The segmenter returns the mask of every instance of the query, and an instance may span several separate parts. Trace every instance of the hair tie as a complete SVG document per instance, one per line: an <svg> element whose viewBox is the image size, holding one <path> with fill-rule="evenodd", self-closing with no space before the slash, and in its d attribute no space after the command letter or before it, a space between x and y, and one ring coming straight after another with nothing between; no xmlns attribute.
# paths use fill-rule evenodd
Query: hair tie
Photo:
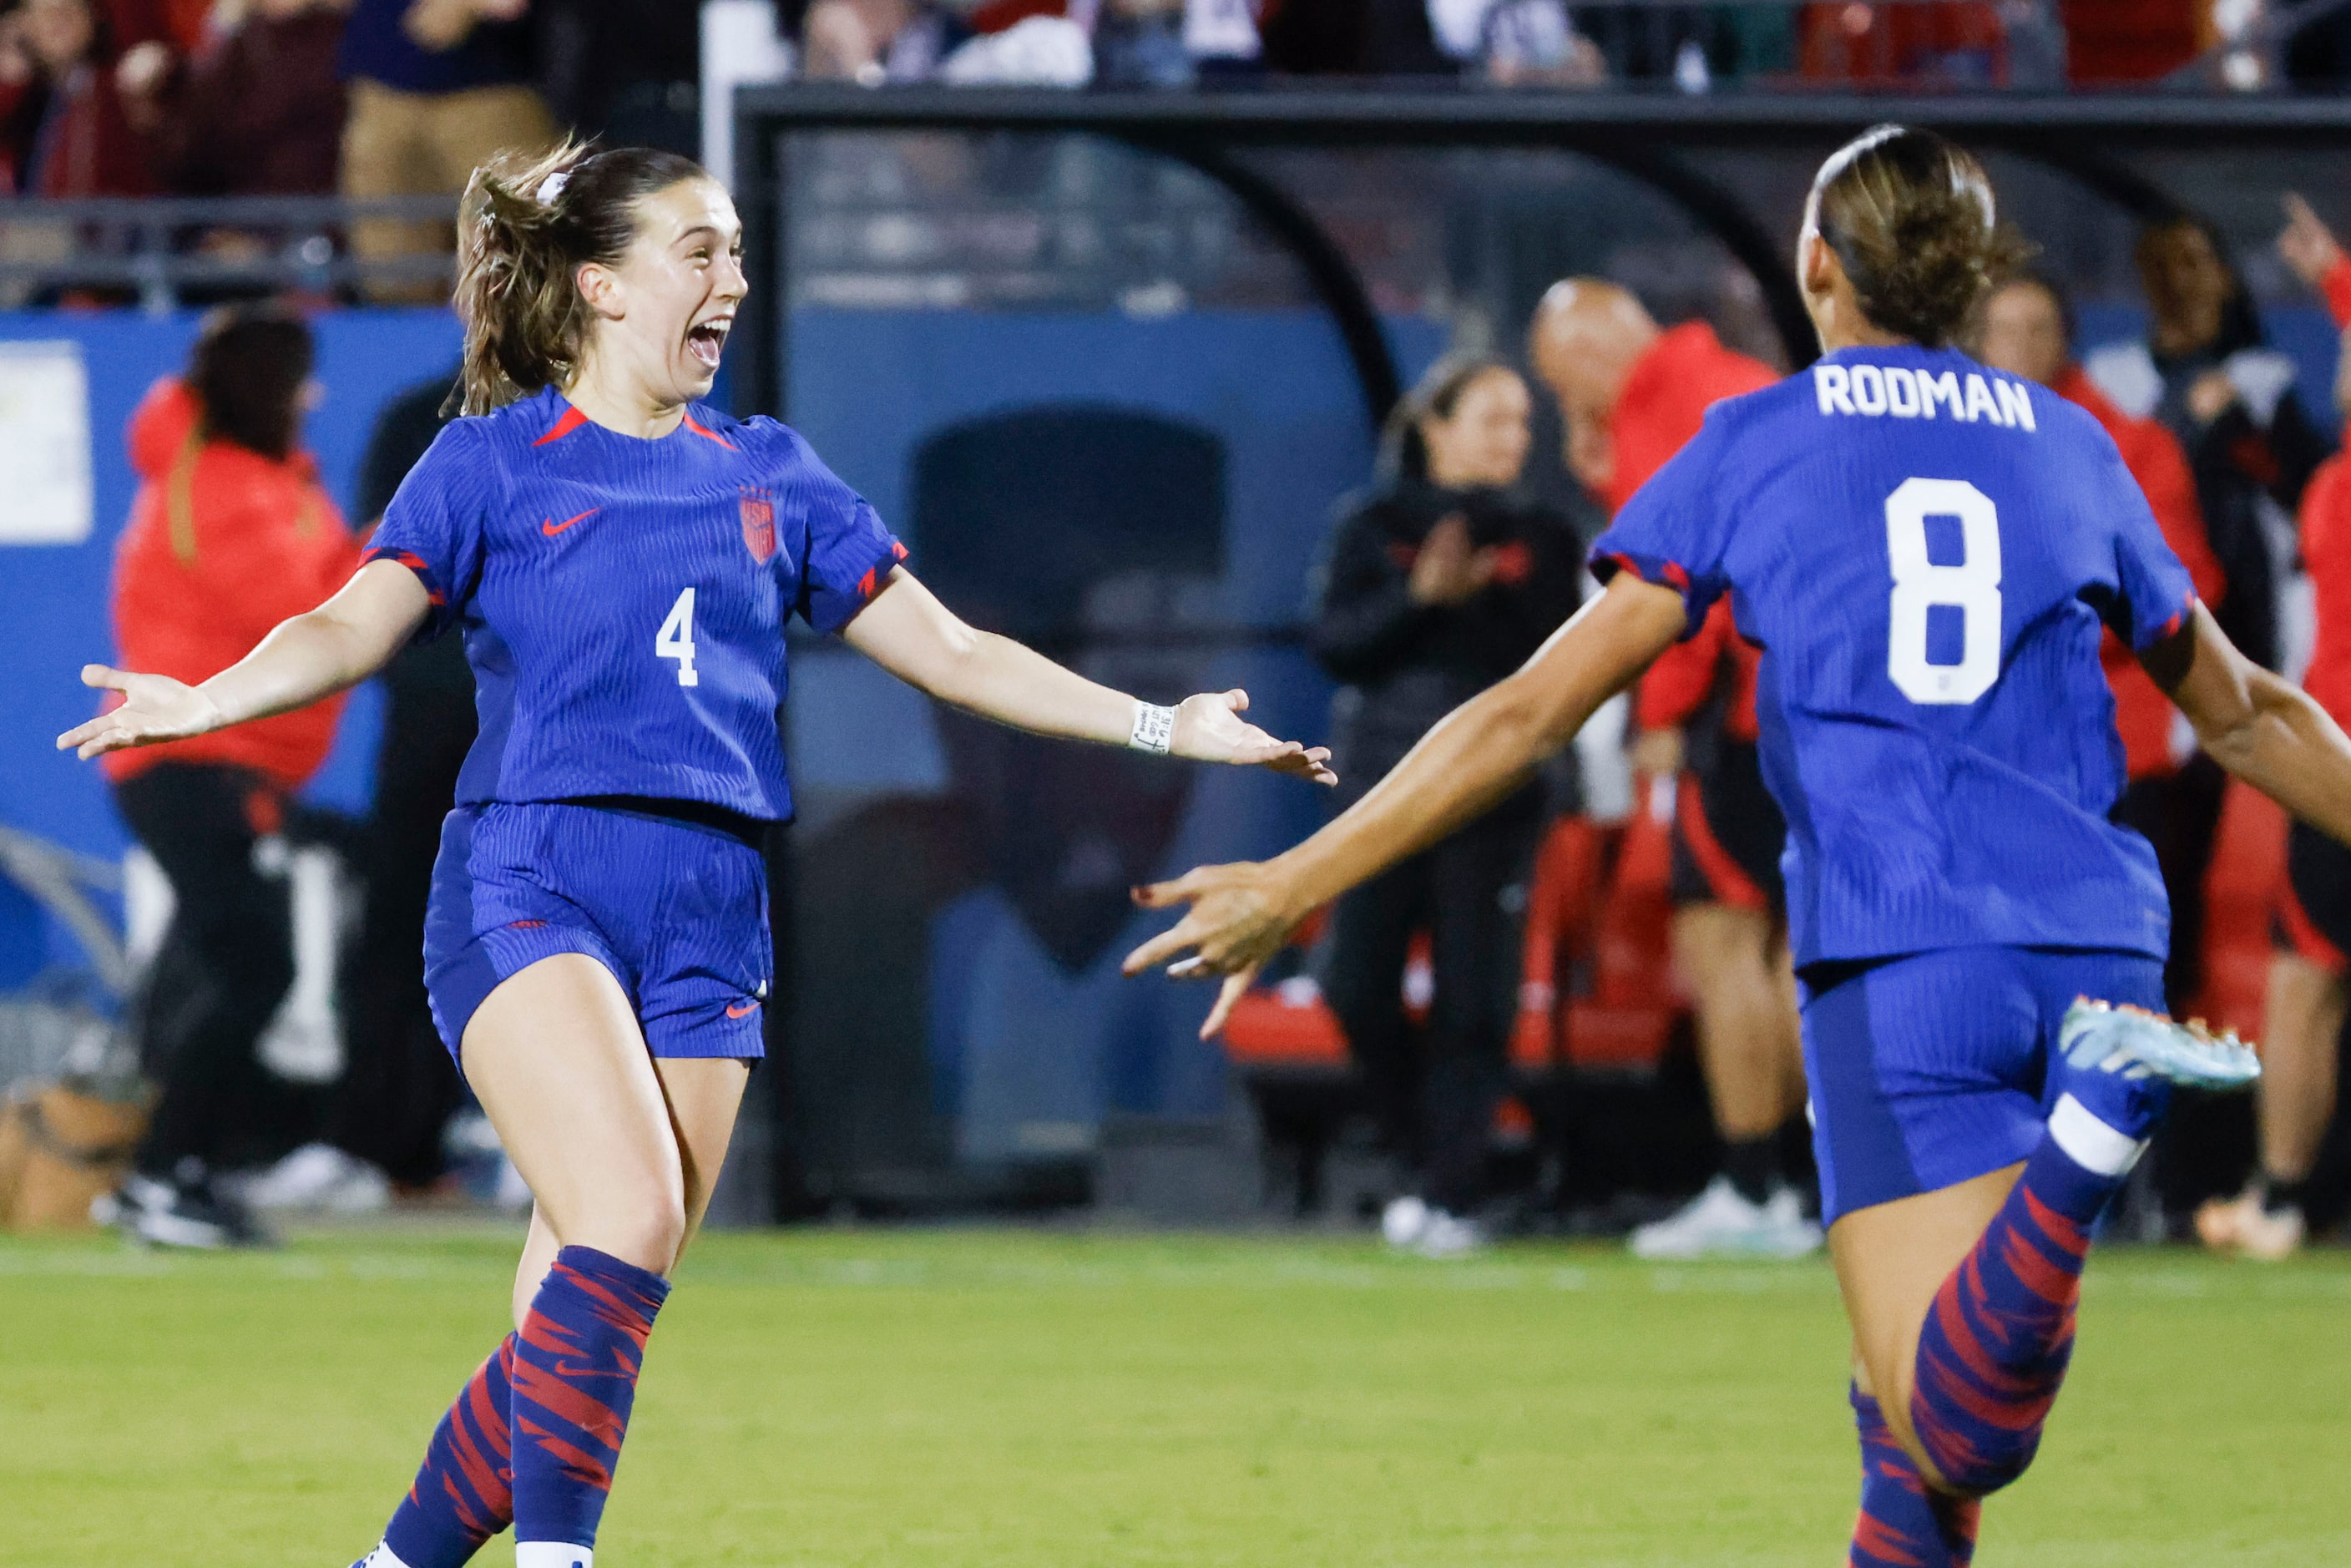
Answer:
<svg viewBox="0 0 2351 1568"><path fill-rule="evenodd" d="M569 170L551 173L543 180L535 192L535 200L541 205L551 206L563 192L570 177Z"/></svg>

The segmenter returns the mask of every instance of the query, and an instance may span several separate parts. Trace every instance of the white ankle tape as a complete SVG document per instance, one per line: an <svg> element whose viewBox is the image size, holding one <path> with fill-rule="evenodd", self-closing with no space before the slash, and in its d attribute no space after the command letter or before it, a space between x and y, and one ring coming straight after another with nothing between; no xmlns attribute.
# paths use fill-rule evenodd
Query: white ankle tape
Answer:
<svg viewBox="0 0 2351 1568"><path fill-rule="evenodd" d="M2048 1120L2048 1134L2072 1160L2095 1174L2116 1178L2127 1175L2148 1146L2146 1140L2134 1139L2101 1121L2070 1092L2062 1096Z"/></svg>
<svg viewBox="0 0 2351 1568"><path fill-rule="evenodd" d="M593 1550L590 1547L566 1543L529 1542L517 1542L515 1546L517 1568L593 1568Z"/></svg>

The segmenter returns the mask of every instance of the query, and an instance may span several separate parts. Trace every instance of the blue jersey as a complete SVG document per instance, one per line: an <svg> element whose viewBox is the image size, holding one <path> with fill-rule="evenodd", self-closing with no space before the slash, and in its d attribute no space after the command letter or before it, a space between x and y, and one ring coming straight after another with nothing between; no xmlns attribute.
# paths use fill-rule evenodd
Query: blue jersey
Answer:
<svg viewBox="0 0 2351 1568"><path fill-rule="evenodd" d="M1728 591L1740 632L1763 650L1757 701L1764 775L1790 825L1784 869L1792 952L1798 965L1980 945L2051 946L2165 954L2169 915L2156 860L2147 841L2107 819L2126 778L2099 651L2102 622L2141 651L2179 626L2194 591L2111 441L2089 414L2039 387L1991 372L1955 350L1841 350L1786 382L1715 405L1701 432L1624 507L1593 549L1596 572L1629 570L1685 594L1693 632L1714 599Z"/></svg>
<svg viewBox="0 0 2351 1568"><path fill-rule="evenodd" d="M739 422L697 403L670 435L648 441L598 426L550 388L486 416L452 422L401 486L371 543L370 558L400 560L422 578L434 606L424 634L459 627L476 681L479 733L457 783L460 803L547 801L605 794L697 800L764 820L791 814L776 713L787 689L782 623L795 611L820 632L844 626L905 552L867 504L824 467L799 434L768 418Z"/></svg>

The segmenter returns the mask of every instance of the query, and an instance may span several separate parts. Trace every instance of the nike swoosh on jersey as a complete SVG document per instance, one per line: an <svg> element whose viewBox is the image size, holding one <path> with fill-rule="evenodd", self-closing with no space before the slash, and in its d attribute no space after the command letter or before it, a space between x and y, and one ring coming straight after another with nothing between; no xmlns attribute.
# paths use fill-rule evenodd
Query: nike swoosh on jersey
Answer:
<svg viewBox="0 0 2351 1568"><path fill-rule="evenodd" d="M726 1016L730 1019L738 1019L747 1016L758 1008L759 1004L758 1000L752 999L738 1005L731 1004L725 1009Z"/></svg>
<svg viewBox="0 0 2351 1568"><path fill-rule="evenodd" d="M600 510L601 507L592 507L558 524L550 518L542 522L542 532L548 537L555 537L580 521Z"/></svg>

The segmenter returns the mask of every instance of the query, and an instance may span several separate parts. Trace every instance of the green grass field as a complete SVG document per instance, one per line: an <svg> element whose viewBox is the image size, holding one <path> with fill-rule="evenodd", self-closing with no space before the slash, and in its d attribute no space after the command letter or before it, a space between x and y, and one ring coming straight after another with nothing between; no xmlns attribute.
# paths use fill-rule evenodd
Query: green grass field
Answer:
<svg viewBox="0 0 2351 1568"><path fill-rule="evenodd" d="M1061 1565L1801 1565L1839 1562L1855 1488L1838 1302L1824 1266L1656 1268L1597 1249L1524 1245L1455 1266L1392 1259L1351 1241L946 1230L709 1237L698 1247L656 1334L601 1554L607 1568L742 1564L1057 1568ZM262 1257L158 1257L104 1241L0 1242L0 1565L341 1568L371 1543L442 1406L501 1331L513 1237L477 1230L319 1236ZM2074 1373L2034 1472L1988 1510L1980 1563L2077 1567L2351 1564L2351 1254L2321 1254L2276 1270L2216 1263L2185 1252L2112 1252L2093 1267Z"/></svg>

